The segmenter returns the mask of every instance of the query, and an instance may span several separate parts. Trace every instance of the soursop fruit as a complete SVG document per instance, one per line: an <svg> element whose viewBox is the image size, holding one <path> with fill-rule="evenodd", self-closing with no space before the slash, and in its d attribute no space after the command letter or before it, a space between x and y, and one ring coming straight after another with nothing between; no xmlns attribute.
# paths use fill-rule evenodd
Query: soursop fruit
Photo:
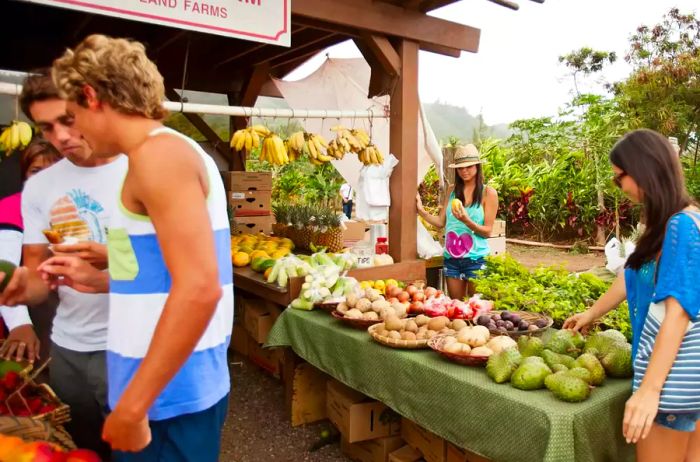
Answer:
<svg viewBox="0 0 700 462"><path fill-rule="evenodd" d="M569 370L570 369L566 366L562 364L554 364L551 369L555 373L561 372L565 372Z"/></svg>
<svg viewBox="0 0 700 462"><path fill-rule="evenodd" d="M525 363L520 365L511 376L511 385L516 388L523 390L534 390L543 388L545 379L547 376L552 374L552 372L548 366L542 362L532 361L534 362Z"/></svg>
<svg viewBox="0 0 700 462"><path fill-rule="evenodd" d="M613 329L607 329L609 330L602 331L597 334L613 340L614 340L621 343L627 343L627 338L620 331Z"/></svg>
<svg viewBox="0 0 700 462"><path fill-rule="evenodd" d="M584 353L575 360L575 367L582 367L588 370L591 376L589 382L591 385L598 386L604 382L606 376L605 369L597 358L592 354L588 353Z"/></svg>
<svg viewBox="0 0 700 462"><path fill-rule="evenodd" d="M544 345L541 339L537 337L522 335L518 340L518 348L520 352L523 357L539 356L544 348Z"/></svg>
<svg viewBox="0 0 700 462"><path fill-rule="evenodd" d="M591 373L586 368L580 367L574 367L566 372L566 374L573 377L577 377L583 380L588 384L591 384Z"/></svg>
<svg viewBox="0 0 700 462"><path fill-rule="evenodd" d="M633 373L632 364L632 359L631 344L615 344L604 357L600 361L608 376L616 378L627 378L632 377Z"/></svg>
<svg viewBox="0 0 700 462"><path fill-rule="evenodd" d="M580 333L569 330L562 329L552 335L544 346L544 348L560 354L565 354L575 359L580 354L585 344L584 340Z"/></svg>
<svg viewBox="0 0 700 462"><path fill-rule="evenodd" d="M543 358L539 356L528 356L530 357L525 357L522 362L521 365L526 364L537 363L546 365L546 364Z"/></svg>
<svg viewBox="0 0 700 462"><path fill-rule="evenodd" d="M568 368L572 368L575 360L571 357L564 354L560 354L547 349L542 351L542 356L548 366L552 369L555 364L563 364Z"/></svg>
<svg viewBox="0 0 700 462"><path fill-rule="evenodd" d="M595 355L600 361L615 345L622 344L627 344L627 340L621 332L614 330L608 330L599 332L589 336L584 345L584 353L589 353Z"/></svg>
<svg viewBox="0 0 700 462"><path fill-rule="evenodd" d="M513 373L519 366L522 360L522 356L516 348L509 348L498 353L491 355L488 360L486 367L486 371L488 376L497 383L503 383L509 381Z"/></svg>
<svg viewBox="0 0 700 462"><path fill-rule="evenodd" d="M590 395L590 387L585 381L577 377L570 376L568 372L560 372L548 376L545 380L545 386L553 393L555 397L563 401L570 402L580 402L586 400Z"/></svg>

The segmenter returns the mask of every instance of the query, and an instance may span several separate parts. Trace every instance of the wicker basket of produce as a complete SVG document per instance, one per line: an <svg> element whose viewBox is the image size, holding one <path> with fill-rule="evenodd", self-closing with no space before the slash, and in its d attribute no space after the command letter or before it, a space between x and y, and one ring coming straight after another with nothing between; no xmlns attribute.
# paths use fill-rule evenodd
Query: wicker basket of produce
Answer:
<svg viewBox="0 0 700 462"><path fill-rule="evenodd" d="M374 320L362 319L350 318L346 317L341 313L335 310L334 309L331 313L332 316L337 319L344 323L350 327L357 329L365 330L374 325L383 322L378 319Z"/></svg>
<svg viewBox="0 0 700 462"><path fill-rule="evenodd" d="M25 441L44 441L56 445L65 450L72 450L77 448L69 435L64 428L60 425L53 424L44 420L38 420L32 417L24 417L0 416L0 434L8 436L12 436L20 438Z"/></svg>
<svg viewBox="0 0 700 462"><path fill-rule="evenodd" d="M383 331L386 331L385 323L381 322L371 326L367 329L371 337L377 342L388 347L400 349L428 349L428 339L406 340L402 338L396 338L389 336L381 335Z"/></svg>
<svg viewBox="0 0 700 462"><path fill-rule="evenodd" d="M440 335L429 340L428 345L430 348L437 352L442 356L451 361L461 364L474 367L484 367L488 360L489 356L481 356L449 352L445 350L445 344L447 339L453 336L445 335Z"/></svg>
<svg viewBox="0 0 700 462"><path fill-rule="evenodd" d="M333 313L337 308L340 302L344 301L344 297L343 299L333 299L321 302L315 303L313 307L320 309L329 313Z"/></svg>
<svg viewBox="0 0 700 462"><path fill-rule="evenodd" d="M535 313L523 311L493 311L480 316L473 321L478 325L482 325L488 328L492 335L507 335L513 338L517 338L523 335L534 336L540 336L553 325L553 319L541 313Z"/></svg>

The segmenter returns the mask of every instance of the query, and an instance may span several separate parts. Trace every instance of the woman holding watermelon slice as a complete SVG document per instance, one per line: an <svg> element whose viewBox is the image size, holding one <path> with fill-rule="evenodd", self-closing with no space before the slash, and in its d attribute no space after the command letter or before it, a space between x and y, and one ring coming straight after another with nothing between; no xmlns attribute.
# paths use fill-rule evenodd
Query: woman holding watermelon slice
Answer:
<svg viewBox="0 0 700 462"><path fill-rule="evenodd" d="M455 186L449 192L448 197L438 216L431 215L424 208L419 195L417 199L417 209L419 214L425 221L438 228L445 228L444 273L446 277L449 296L454 299L464 299L467 294L473 294L473 285L470 281L476 277L476 271L481 270L490 251L487 240L491 233L498 208L498 195L495 189L485 185L482 167L483 162L477 149L473 144L457 147L453 163L447 167L455 169Z"/></svg>

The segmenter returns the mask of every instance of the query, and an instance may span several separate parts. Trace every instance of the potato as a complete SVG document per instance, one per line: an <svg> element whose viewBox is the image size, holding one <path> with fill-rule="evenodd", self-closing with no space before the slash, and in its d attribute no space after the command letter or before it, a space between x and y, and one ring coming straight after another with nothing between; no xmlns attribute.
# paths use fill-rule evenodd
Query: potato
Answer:
<svg viewBox="0 0 700 462"><path fill-rule="evenodd" d="M402 330L404 327L405 323L401 320L395 316L391 316L385 320L385 323L387 330L396 331Z"/></svg>
<svg viewBox="0 0 700 462"><path fill-rule="evenodd" d="M446 336L443 342L443 346L446 346L457 342L457 338L452 336Z"/></svg>
<svg viewBox="0 0 700 462"><path fill-rule="evenodd" d="M473 349L472 349L470 354L473 356L490 356L494 353L493 352L492 350L485 346L480 346Z"/></svg>
<svg viewBox="0 0 700 462"><path fill-rule="evenodd" d="M468 326L467 325L466 321L465 321L461 319L456 319L458 320L453 320L450 327L456 331L458 331L463 328Z"/></svg>
<svg viewBox="0 0 700 462"><path fill-rule="evenodd" d="M421 314L415 318L415 320L416 324L420 327L428 324L431 318L428 317L428 316Z"/></svg>
<svg viewBox="0 0 700 462"><path fill-rule="evenodd" d="M403 331L401 334L401 338L404 340L416 340L416 334L413 332L407 331Z"/></svg>
<svg viewBox="0 0 700 462"><path fill-rule="evenodd" d="M359 299L357 295L355 293L351 293L346 296L346 303L348 307L353 308L355 307Z"/></svg>
<svg viewBox="0 0 700 462"><path fill-rule="evenodd" d="M339 303L336 309L339 312L344 314L345 313L350 309L346 302L343 302Z"/></svg>
<svg viewBox="0 0 700 462"><path fill-rule="evenodd" d="M368 320L378 320L379 318L377 313L373 311L368 311L363 314L363 319Z"/></svg>
<svg viewBox="0 0 700 462"><path fill-rule="evenodd" d="M363 313L359 310L355 308L349 310L345 313L344 317L351 319L362 319L363 315Z"/></svg>
<svg viewBox="0 0 700 462"><path fill-rule="evenodd" d="M428 323L428 328L433 331L440 331L445 328L450 321L446 316L436 317L431 319Z"/></svg>
<svg viewBox="0 0 700 462"><path fill-rule="evenodd" d="M371 303L371 310L377 313L381 312L382 309L390 308L391 304L385 300L383 299L378 299L380 300L376 300Z"/></svg>
<svg viewBox="0 0 700 462"><path fill-rule="evenodd" d="M408 331L415 333L419 332L418 331L418 327L414 320L407 320L405 326L405 330Z"/></svg>
<svg viewBox="0 0 700 462"><path fill-rule="evenodd" d="M364 313L368 311L371 309L371 301L365 298L361 298L363 299L358 300L355 308Z"/></svg>
<svg viewBox="0 0 700 462"><path fill-rule="evenodd" d="M398 340L401 339L401 334L397 331L393 331L393 330L389 332L388 337L389 338Z"/></svg>

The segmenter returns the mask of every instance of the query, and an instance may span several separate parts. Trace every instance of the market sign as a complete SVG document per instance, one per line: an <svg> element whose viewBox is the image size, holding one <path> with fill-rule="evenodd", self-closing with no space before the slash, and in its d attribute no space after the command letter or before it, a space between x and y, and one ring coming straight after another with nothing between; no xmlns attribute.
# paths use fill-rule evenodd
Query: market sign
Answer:
<svg viewBox="0 0 700 462"><path fill-rule="evenodd" d="M30 2L134 20L248 40L290 47L291 35L290 25L291 11L291 0L23 0Z"/></svg>

